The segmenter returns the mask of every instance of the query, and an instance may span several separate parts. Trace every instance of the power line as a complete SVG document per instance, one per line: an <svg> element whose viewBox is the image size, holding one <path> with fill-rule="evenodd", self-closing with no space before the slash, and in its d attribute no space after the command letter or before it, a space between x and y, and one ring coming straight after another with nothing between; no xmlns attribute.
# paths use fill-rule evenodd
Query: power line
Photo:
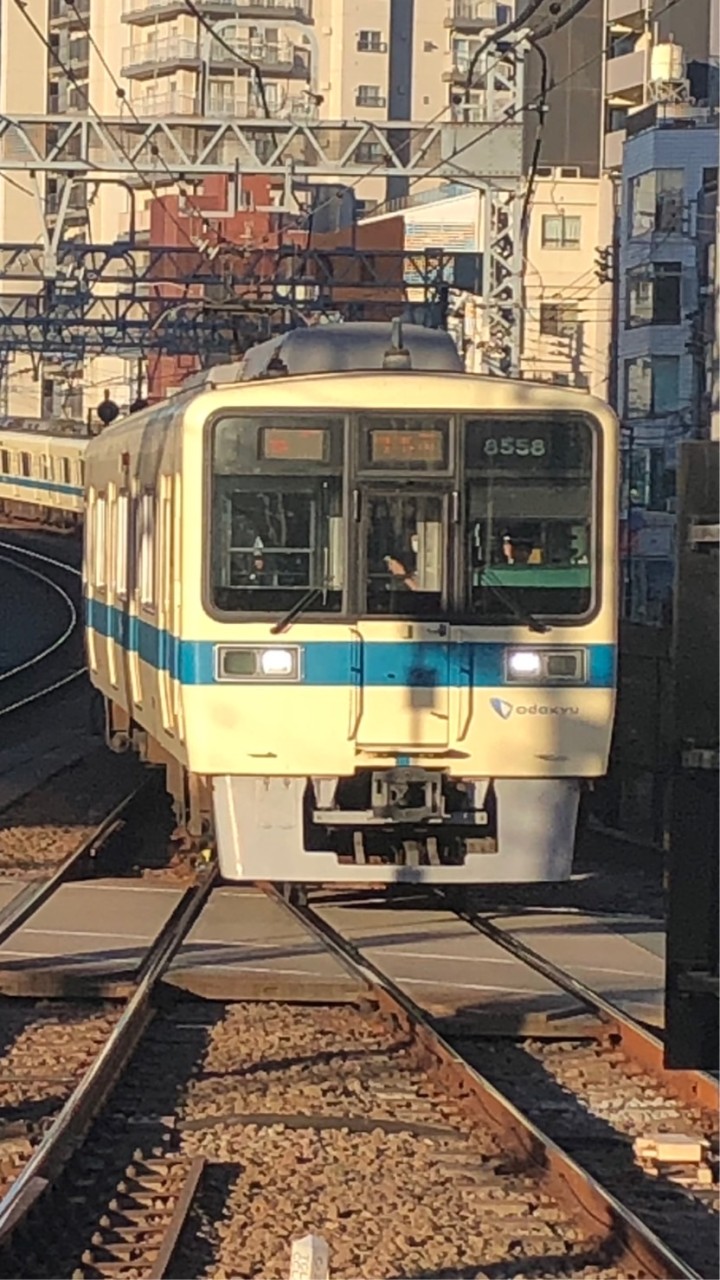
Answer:
<svg viewBox="0 0 720 1280"><path fill-rule="evenodd" d="M565 12L561 14L534 33L536 39L542 39L560 30L583 11L587 6L590 0L576 0Z"/></svg>
<svg viewBox="0 0 720 1280"><path fill-rule="evenodd" d="M217 32L211 22L199 9L194 0L185 0L185 6L189 12L208 33L216 40L218 44L228 52L239 62L250 67L255 75L258 93L264 113L266 119L270 119L271 117L264 80L260 66L256 61L242 54L221 36ZM276 135L272 133L273 143L276 149L278 145Z"/></svg>
<svg viewBox="0 0 720 1280"><path fill-rule="evenodd" d="M72 8L99 60L114 86L118 100L126 105L135 122L142 127L142 121L126 91L116 77L96 39L92 34L89 17L86 19L77 6L77 0L65 0L68 7ZM191 193L178 181L162 155L158 146L154 153L174 185L178 186L181 195L188 199L192 199ZM165 205L165 211L178 229L186 236L188 232ZM191 211L200 219L205 219L205 213L196 205L191 205ZM77 79L73 76L72 81L76 88L84 93ZM133 163L134 171L145 181L145 177ZM154 194L156 190L153 179L150 184ZM104 123L103 117L95 112L99 120Z"/></svg>
<svg viewBox="0 0 720 1280"><path fill-rule="evenodd" d="M479 59L491 45L496 44L519 29L538 9L545 0L530 0L523 12L486 38L478 47L471 58L465 80L465 103L469 104L472 85L472 78Z"/></svg>
<svg viewBox="0 0 720 1280"><path fill-rule="evenodd" d="M540 96L534 107L538 114L535 136L525 195L523 203L520 221L520 235L526 231L533 191L539 163L546 117L549 109L547 101L549 90L550 74L548 57L546 52L534 36L528 41L540 57L541 65Z"/></svg>
<svg viewBox="0 0 720 1280"><path fill-rule="evenodd" d="M22 0L13 1L47 51L73 86L84 99L88 110L100 124L106 125L105 117L92 105L87 89L80 83L72 68L68 67L27 11ZM114 85L118 99L125 104L136 123L143 123L114 74L91 31L89 20L86 22L76 5L76 0L66 0L67 5L73 9L102 65ZM145 187L149 186L151 191L156 195L156 179L151 179L139 169L132 156L117 136L115 142L119 150ZM154 146L153 153L169 177L173 185L178 186L181 193L186 198L191 198L190 194L177 180L161 153L159 147ZM163 204L164 211L181 235L189 239L187 229L168 206ZM212 259L202 245L197 245L197 252L210 263ZM204 221L207 215L195 205L191 207L194 215Z"/></svg>

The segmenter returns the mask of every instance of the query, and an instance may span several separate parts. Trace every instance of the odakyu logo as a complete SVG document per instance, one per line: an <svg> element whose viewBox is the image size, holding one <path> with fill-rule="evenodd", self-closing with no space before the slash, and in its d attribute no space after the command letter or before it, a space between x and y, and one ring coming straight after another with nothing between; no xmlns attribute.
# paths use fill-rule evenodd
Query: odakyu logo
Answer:
<svg viewBox="0 0 720 1280"><path fill-rule="evenodd" d="M514 705L501 698L491 698L490 704L492 708L503 720L508 720L514 711L517 715L531 715L569 717L579 715L579 706L569 706L529 704Z"/></svg>
<svg viewBox="0 0 720 1280"><path fill-rule="evenodd" d="M493 709L502 719L507 720L513 712L513 705L500 698L491 698L491 706Z"/></svg>

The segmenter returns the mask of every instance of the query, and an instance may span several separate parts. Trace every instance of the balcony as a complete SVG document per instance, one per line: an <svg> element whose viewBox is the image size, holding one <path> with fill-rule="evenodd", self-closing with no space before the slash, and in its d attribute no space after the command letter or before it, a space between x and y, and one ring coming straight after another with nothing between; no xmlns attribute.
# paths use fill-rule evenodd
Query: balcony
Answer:
<svg viewBox="0 0 720 1280"><path fill-rule="evenodd" d="M128 104L134 113L142 117L146 116L175 115L194 115L199 114L199 101L194 95L175 91L169 91L162 94L151 93L133 97Z"/></svg>
<svg viewBox="0 0 720 1280"><path fill-rule="evenodd" d="M624 146L626 138L626 129L617 129L605 134L604 141L604 169L609 170L620 170L622 167Z"/></svg>
<svg viewBox="0 0 720 1280"><path fill-rule="evenodd" d="M312 21L311 0L254 0L244 3L240 0L196 0L197 7L206 17L251 19L272 17L281 22L303 22L308 23ZM124 0L122 18L124 22L140 25L153 23L156 18L169 19L188 14L184 0ZM57 4L65 0L55 0Z"/></svg>
<svg viewBox="0 0 720 1280"><path fill-rule="evenodd" d="M453 122L469 124L480 124L487 123L491 120L500 120L507 117L507 112L514 106L514 97L510 91L497 91L494 96L492 107L493 115L490 114L490 105L484 94L475 92L470 103L461 102L451 105L451 118Z"/></svg>
<svg viewBox="0 0 720 1280"><path fill-rule="evenodd" d="M612 27L617 25L630 28L639 32L643 30L646 17L645 7L641 0L607 0L606 18L608 25Z"/></svg>
<svg viewBox="0 0 720 1280"><path fill-rule="evenodd" d="M451 16L445 18L445 25L454 28L475 32L500 26L507 20L504 10L508 9L508 18L511 11L507 5L500 5L494 0L454 0ZM499 16L499 10L504 12Z"/></svg>
<svg viewBox="0 0 720 1280"><path fill-rule="evenodd" d="M265 72L275 76L292 77L298 76L303 79L310 79L310 49L303 46L298 46L287 40L269 41L259 37L240 40L228 39L225 45L214 39L210 41L209 60L212 65L223 65L235 71L244 64L248 73L253 69L248 63L255 63ZM230 52L226 45L230 45L237 57Z"/></svg>
<svg viewBox="0 0 720 1280"><path fill-rule="evenodd" d="M153 40L149 40L144 43L125 47L122 54L121 69L123 76L151 77L159 67L186 66L192 68L198 64L200 56L197 41L176 35Z"/></svg>
<svg viewBox="0 0 720 1280"><path fill-rule="evenodd" d="M75 73L81 76L86 76L89 68L90 44L87 36L71 37L64 33L59 42L58 54L61 62Z"/></svg>
<svg viewBox="0 0 720 1280"><path fill-rule="evenodd" d="M627 105L636 105L642 102L646 77L647 55L646 50L637 50L609 60L606 65L606 80L605 91L607 97Z"/></svg>
<svg viewBox="0 0 720 1280"><path fill-rule="evenodd" d="M73 86L66 79L55 83L51 82L48 88L48 113L52 115L70 113L85 113L88 109L88 101L87 90L82 87Z"/></svg>
<svg viewBox="0 0 720 1280"><path fill-rule="evenodd" d="M88 187L84 184L74 184L70 192L67 210L67 215L80 214L86 217L88 206ZM62 194L62 188L48 190L45 199L45 213L54 217L59 211Z"/></svg>
<svg viewBox="0 0 720 1280"><path fill-rule="evenodd" d="M56 27L81 27L90 19L90 0L77 0L72 7L67 4L66 0L50 0L49 17L50 24Z"/></svg>

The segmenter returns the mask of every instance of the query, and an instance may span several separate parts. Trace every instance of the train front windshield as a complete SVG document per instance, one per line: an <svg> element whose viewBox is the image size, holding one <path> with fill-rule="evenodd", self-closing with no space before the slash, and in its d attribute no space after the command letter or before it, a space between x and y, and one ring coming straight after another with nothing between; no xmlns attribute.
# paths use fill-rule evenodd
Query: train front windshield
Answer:
<svg viewBox="0 0 720 1280"><path fill-rule="evenodd" d="M594 528L600 460L599 431L591 419L574 414L527 418L512 414L463 417L364 413L353 417L259 413L254 416L226 416L212 425L210 605L221 613L272 615L291 610L308 596L307 612L350 616L427 617L487 624L515 620L519 614L574 619L595 605L597 541Z"/></svg>

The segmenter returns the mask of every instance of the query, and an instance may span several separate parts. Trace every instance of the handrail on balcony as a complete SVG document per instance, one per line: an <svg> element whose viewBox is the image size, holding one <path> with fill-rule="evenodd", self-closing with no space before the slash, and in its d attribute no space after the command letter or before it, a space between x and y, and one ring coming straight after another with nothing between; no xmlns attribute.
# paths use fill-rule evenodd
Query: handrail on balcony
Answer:
<svg viewBox="0 0 720 1280"><path fill-rule="evenodd" d="M307 19L311 16L311 0L244 0L206 0L196 0L197 7L202 11L212 12L224 8L233 10L232 16L243 17L242 10L246 9L251 11L264 10L280 15L286 15ZM146 15L161 15L166 11L174 11L182 7L182 0L123 0L122 16L126 21ZM61 10L65 4L65 0L51 0L52 5ZM85 0L86 5L90 0Z"/></svg>
<svg viewBox="0 0 720 1280"><path fill-rule="evenodd" d="M496 0L454 0L453 13L453 20L463 22L478 22L497 23L497 9Z"/></svg>

